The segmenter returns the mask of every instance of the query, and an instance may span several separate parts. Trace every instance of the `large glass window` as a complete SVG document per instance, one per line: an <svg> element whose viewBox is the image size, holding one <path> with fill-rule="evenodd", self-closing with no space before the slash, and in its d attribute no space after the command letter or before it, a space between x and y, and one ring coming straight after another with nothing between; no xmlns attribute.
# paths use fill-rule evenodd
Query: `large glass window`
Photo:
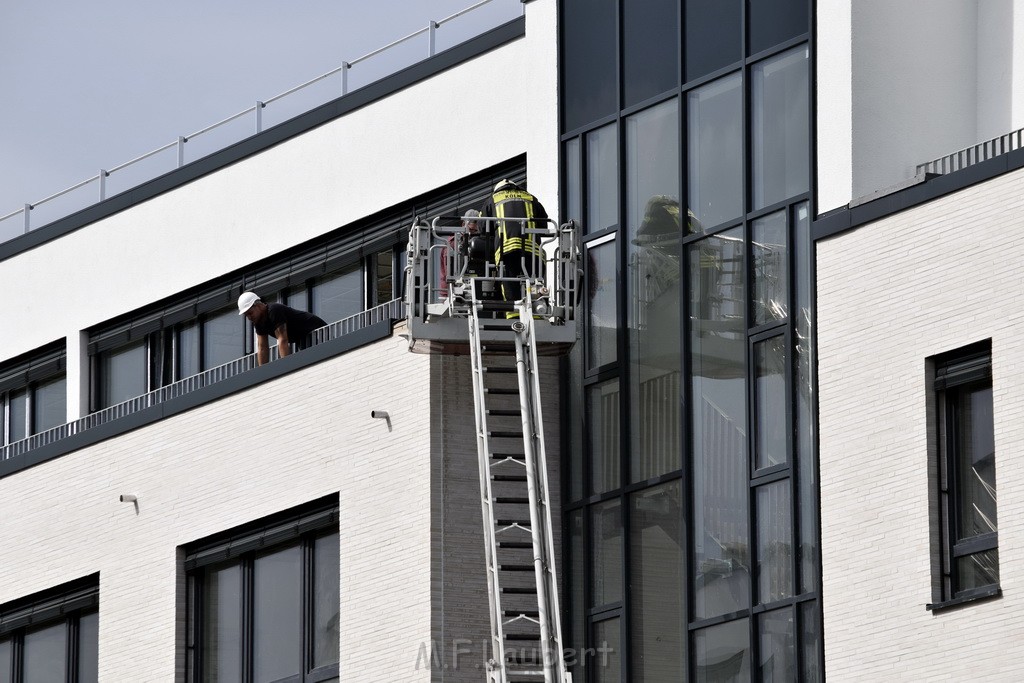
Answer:
<svg viewBox="0 0 1024 683"><path fill-rule="evenodd" d="M364 277L361 263L355 263L339 272L328 276L314 284L312 294L313 307L312 312L329 324L360 312L364 307Z"/></svg>
<svg viewBox="0 0 1024 683"><path fill-rule="evenodd" d="M809 186L809 89L808 74L809 50L805 45L756 64L752 70L753 117L752 126L753 196L755 210L806 192Z"/></svg>
<svg viewBox="0 0 1024 683"><path fill-rule="evenodd" d="M587 278L585 345L587 349L588 368L595 369L608 364L614 363L617 357L616 345L617 337L617 304L616 241L611 239L588 245L586 249L587 267Z"/></svg>
<svg viewBox="0 0 1024 683"><path fill-rule="evenodd" d="M203 369L209 369L237 359L244 355L244 319L238 315L236 309L230 308L207 315L202 322L203 346Z"/></svg>
<svg viewBox="0 0 1024 683"><path fill-rule="evenodd" d="M618 155L616 135L617 127L613 124L596 130L586 135L587 201L587 215L585 225L586 232L591 233L617 226L619 221L618 214Z"/></svg>
<svg viewBox="0 0 1024 683"><path fill-rule="evenodd" d="M593 550L592 565L592 606L602 606L619 602L622 598L623 559L622 538L622 516L621 503L616 499L594 506L591 521L592 545Z"/></svg>
<svg viewBox="0 0 1024 683"><path fill-rule="evenodd" d="M200 541L187 547L185 555L188 571L188 656L187 679L190 683L236 682L267 683L286 681L317 683L337 680L339 660L339 552L336 498L319 501L219 535L210 541ZM267 547L267 538L281 539L280 544ZM224 561L211 563L213 557Z"/></svg>
<svg viewBox="0 0 1024 683"><path fill-rule="evenodd" d="M591 466L591 492L598 493L618 488L620 484L620 400L619 383L616 378L605 382L587 387L586 392L586 407L588 431L588 449Z"/></svg>
<svg viewBox="0 0 1024 683"><path fill-rule="evenodd" d="M564 128L570 131L613 112L617 109L616 49L617 40L616 0L564 0L560 5L562 9L562 52L561 56Z"/></svg>
<svg viewBox="0 0 1024 683"><path fill-rule="evenodd" d="M679 16L679 0L646 0L642 2L626 2L622 4L623 48L622 82L624 106L632 105L671 89L678 83Z"/></svg>
<svg viewBox="0 0 1024 683"><path fill-rule="evenodd" d="M100 380L101 407L109 407L146 393L147 389L147 350L145 342L138 342L128 346L106 352L100 357Z"/></svg>
<svg viewBox="0 0 1024 683"><path fill-rule="evenodd" d="M635 482L681 468L681 404L679 391L680 355L680 243L683 236L679 201L678 105L674 99L630 117L626 122L626 158L628 250L628 301L632 431L631 476Z"/></svg>
<svg viewBox="0 0 1024 683"><path fill-rule="evenodd" d="M67 395L67 389L66 378L62 376L36 385L32 391L33 434L64 424L67 419L66 401Z"/></svg>
<svg viewBox="0 0 1024 683"><path fill-rule="evenodd" d="M941 548L942 586L940 601L972 596L999 589L999 573L996 468L995 457L993 391L991 369L991 342L984 342L940 357L936 363L937 440L939 455L939 475L941 527L938 534Z"/></svg>
<svg viewBox="0 0 1024 683"><path fill-rule="evenodd" d="M694 637L695 679L697 683L739 683L749 681L751 672L751 657L748 619L741 619L697 631Z"/></svg>
<svg viewBox="0 0 1024 683"><path fill-rule="evenodd" d="M698 618L712 617L750 607L749 577L748 498L746 344L744 308L745 277L744 242L738 228L703 240L689 248L692 387L691 413L694 502L694 567L695 613Z"/></svg>
<svg viewBox="0 0 1024 683"><path fill-rule="evenodd" d="M754 54L807 32L808 28L809 9L806 0L751 0L747 3L748 9L748 22L750 27L749 40L749 53Z"/></svg>
<svg viewBox="0 0 1024 683"><path fill-rule="evenodd" d="M741 59L743 43L742 0L684 0L685 16L685 80L690 81L727 66Z"/></svg>
<svg viewBox="0 0 1024 683"><path fill-rule="evenodd" d="M743 211L743 139L742 76L736 73L690 92L687 97L688 109L688 200L697 221L691 225L691 231L708 228L740 217Z"/></svg>
<svg viewBox="0 0 1024 683"><path fill-rule="evenodd" d="M98 683L98 576L75 582L0 606L0 683ZM68 609L69 602L77 606ZM31 613L31 620L24 618Z"/></svg>

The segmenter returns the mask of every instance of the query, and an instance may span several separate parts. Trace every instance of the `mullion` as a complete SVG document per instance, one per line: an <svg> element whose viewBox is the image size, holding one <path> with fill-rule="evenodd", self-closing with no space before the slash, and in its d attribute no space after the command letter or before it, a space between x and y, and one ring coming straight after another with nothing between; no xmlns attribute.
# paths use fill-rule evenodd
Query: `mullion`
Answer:
<svg viewBox="0 0 1024 683"><path fill-rule="evenodd" d="M65 650L65 679L66 683L78 683L78 675L79 635L78 620L77 615L67 619L65 633L66 633Z"/></svg>

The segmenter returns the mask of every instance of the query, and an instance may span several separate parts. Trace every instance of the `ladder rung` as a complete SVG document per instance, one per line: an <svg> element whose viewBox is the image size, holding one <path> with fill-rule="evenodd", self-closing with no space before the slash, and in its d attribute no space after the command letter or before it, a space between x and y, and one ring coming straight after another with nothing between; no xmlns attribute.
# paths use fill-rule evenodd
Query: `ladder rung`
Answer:
<svg viewBox="0 0 1024 683"><path fill-rule="evenodd" d="M509 496L496 496L494 499L495 504L529 504L529 497Z"/></svg>
<svg viewBox="0 0 1024 683"><path fill-rule="evenodd" d="M497 526L508 526L517 525L527 527L531 526L529 520L501 519L496 519L495 521Z"/></svg>
<svg viewBox="0 0 1024 683"><path fill-rule="evenodd" d="M485 412L489 415L493 416L514 417L518 417L522 414L520 410L510 409L489 409Z"/></svg>
<svg viewBox="0 0 1024 683"><path fill-rule="evenodd" d="M518 371L516 367L499 366L495 366L493 367L486 367L483 369L485 373L506 374L514 374Z"/></svg>
<svg viewBox="0 0 1024 683"><path fill-rule="evenodd" d="M531 572L535 570L534 565L512 564L499 564L498 568L502 571L525 572Z"/></svg>
<svg viewBox="0 0 1024 683"><path fill-rule="evenodd" d="M535 610L532 611L528 610L521 610L507 609L503 611L504 616L509 617L517 617L521 616L528 617L539 618L539 611Z"/></svg>
<svg viewBox="0 0 1024 683"><path fill-rule="evenodd" d="M542 664L542 656L539 652L533 651L525 651L518 652L506 653L506 664L524 666L522 665L538 664Z"/></svg>
<svg viewBox="0 0 1024 683"><path fill-rule="evenodd" d="M501 592L505 594L514 595L521 595L536 594L538 590L534 587L502 587Z"/></svg>
<svg viewBox="0 0 1024 683"><path fill-rule="evenodd" d="M498 301L482 301L478 302L479 310L490 311L516 311L514 302Z"/></svg>
<svg viewBox="0 0 1024 683"><path fill-rule="evenodd" d="M532 542L520 541L498 541L496 547L508 549L532 549L533 546Z"/></svg>
<svg viewBox="0 0 1024 683"><path fill-rule="evenodd" d="M493 453L491 456L492 459L511 459L521 461L525 460L525 454L507 453Z"/></svg>
<svg viewBox="0 0 1024 683"><path fill-rule="evenodd" d="M511 683L523 683L540 679L542 679L545 675L544 671L539 670L537 671L509 671L507 680ZM538 664L541 662L530 662L533 663Z"/></svg>
<svg viewBox="0 0 1024 683"><path fill-rule="evenodd" d="M527 479L526 475L515 475L493 474L491 476L492 481L497 482L514 482L525 483Z"/></svg>
<svg viewBox="0 0 1024 683"><path fill-rule="evenodd" d="M505 640L526 641L539 641L540 639L539 635L532 634L528 634L512 633L514 634L505 633Z"/></svg>
<svg viewBox="0 0 1024 683"><path fill-rule="evenodd" d="M500 395L518 395L519 393L518 388L485 388L485 392L489 394Z"/></svg>
<svg viewBox="0 0 1024 683"><path fill-rule="evenodd" d="M521 431L507 431L503 430L499 431L497 430L488 431L488 436L494 438L517 438L521 439L523 435Z"/></svg>

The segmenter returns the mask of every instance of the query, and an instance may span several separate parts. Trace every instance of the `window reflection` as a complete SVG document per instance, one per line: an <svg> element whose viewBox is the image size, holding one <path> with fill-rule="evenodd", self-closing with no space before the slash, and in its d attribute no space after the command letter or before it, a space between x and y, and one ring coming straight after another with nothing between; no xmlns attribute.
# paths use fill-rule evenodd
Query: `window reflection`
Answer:
<svg viewBox="0 0 1024 683"><path fill-rule="evenodd" d="M613 379L606 382L588 387L586 391L586 403L588 434L588 447L591 465L591 492L598 493L618 488L620 484L620 399L618 379Z"/></svg>
<svg viewBox="0 0 1024 683"><path fill-rule="evenodd" d="M254 652L253 669L255 683L270 683L299 673L302 667L301 646L302 613L300 564L301 554L299 545L257 557L254 564L254 629L253 638Z"/></svg>
<svg viewBox="0 0 1024 683"><path fill-rule="evenodd" d="M698 683L745 683L750 680L750 641L748 619L741 619L698 631L694 637L695 679Z"/></svg>
<svg viewBox="0 0 1024 683"><path fill-rule="evenodd" d="M809 114L808 47L801 46L755 65L752 70L753 121L752 125L753 197L755 210L806 192L809 186Z"/></svg>
<svg viewBox="0 0 1024 683"><path fill-rule="evenodd" d="M594 678L595 683L621 683L621 625L618 617L598 622L594 627L594 646L597 651L593 658Z"/></svg>
<svg viewBox="0 0 1024 683"><path fill-rule="evenodd" d="M743 135L742 112L742 79L739 73L718 80L688 93L688 133L689 205L699 224L691 227L692 232L737 218L743 213Z"/></svg>
<svg viewBox="0 0 1024 683"><path fill-rule="evenodd" d="M797 681L796 652L794 634L793 611L788 608L762 614L758 618L758 631L760 648L759 681Z"/></svg>
<svg viewBox="0 0 1024 683"><path fill-rule="evenodd" d="M743 25L741 0L684 0L685 15L684 28L685 32L684 55L686 80L690 81L713 72L741 59Z"/></svg>
<svg viewBox="0 0 1024 683"><path fill-rule="evenodd" d="M13 652L13 646L11 640L0 639L0 683L12 683L11 675Z"/></svg>
<svg viewBox="0 0 1024 683"><path fill-rule="evenodd" d="M618 156L615 124L611 124L590 133L586 137L587 167L587 206L586 233L592 233L618 225Z"/></svg>
<svg viewBox="0 0 1024 683"><path fill-rule="evenodd" d="M695 615L699 618L711 617L749 607L748 487L746 365L744 246L741 230L735 229L705 239L689 247L692 386L692 415Z"/></svg>
<svg viewBox="0 0 1024 683"><path fill-rule="evenodd" d="M78 641L78 674L77 683L97 683L98 679L98 612L94 611L83 615L79 618Z"/></svg>
<svg viewBox="0 0 1024 683"><path fill-rule="evenodd" d="M755 455L756 469L764 468L788 462L788 450L787 437L789 422L787 412L785 370L786 360L785 337L780 335L754 344L756 404L756 451Z"/></svg>
<svg viewBox="0 0 1024 683"><path fill-rule="evenodd" d="M21 390L15 391L9 393L9 415L8 419L9 431L8 443L10 443L29 437L28 416L28 396L29 394L27 390Z"/></svg>
<svg viewBox="0 0 1024 683"><path fill-rule="evenodd" d="M758 590L759 604L768 603L791 596L793 592L792 557L792 535L790 485L788 479L759 486L756 493L758 578Z"/></svg>
<svg viewBox="0 0 1024 683"><path fill-rule="evenodd" d="M237 564L217 570L211 570L206 575L203 612L205 616L203 660L204 681L211 683L227 683L240 680L242 660L241 569Z"/></svg>
<svg viewBox="0 0 1024 683"><path fill-rule="evenodd" d="M780 211L753 221L752 232L752 249L754 288L754 323L758 325L785 319L788 315L789 277L789 260L786 211Z"/></svg>
<svg viewBox="0 0 1024 683"><path fill-rule="evenodd" d="M592 565L592 606L600 606L617 602L622 599L623 554L622 549L622 522L621 505L618 500L612 500L591 507Z"/></svg>
<svg viewBox="0 0 1024 683"><path fill-rule="evenodd" d="M628 244L628 303L630 355L631 417L631 480L643 480L681 467L681 410L679 390L680 362L680 244L682 236L681 212L678 200L678 108L674 99L629 118L626 123L627 225L630 238Z"/></svg>
<svg viewBox="0 0 1024 683"><path fill-rule="evenodd" d="M587 316L586 337L588 368L594 369L615 362L617 355L616 346L617 328L617 289L615 239L593 246L587 247L587 269L586 273L587 291Z"/></svg>
<svg viewBox="0 0 1024 683"><path fill-rule="evenodd" d="M140 342L121 349L114 350L106 353L102 361L101 380L101 391L103 398L103 407L111 406L146 393L147 360L145 343Z"/></svg>
<svg viewBox="0 0 1024 683"><path fill-rule="evenodd" d="M361 264L357 263L340 272L325 278L316 283L313 288L313 313L328 323L335 322L359 312L363 309L364 304L363 283L364 278Z"/></svg>
<svg viewBox="0 0 1024 683"><path fill-rule="evenodd" d="M315 585L313 613L314 624L313 637L314 642L313 667L319 667L339 662L339 628L340 624L339 561L340 552L339 535L335 533L317 539L314 548L314 559Z"/></svg>
<svg viewBox="0 0 1024 683"><path fill-rule="evenodd" d="M65 423L67 419L66 400L67 395L66 380L63 376L38 385L33 389L33 432L38 433Z"/></svg>
<svg viewBox="0 0 1024 683"><path fill-rule="evenodd" d="M237 359L243 355L244 345L244 319L240 317L235 309L231 308L208 315L202 323L204 341L203 346L203 369L210 369Z"/></svg>
<svg viewBox="0 0 1024 683"><path fill-rule="evenodd" d="M23 646L23 664L22 679L23 683L52 683L64 680L66 659L66 639L67 627L64 621L60 623L34 631L27 632L24 637Z"/></svg>

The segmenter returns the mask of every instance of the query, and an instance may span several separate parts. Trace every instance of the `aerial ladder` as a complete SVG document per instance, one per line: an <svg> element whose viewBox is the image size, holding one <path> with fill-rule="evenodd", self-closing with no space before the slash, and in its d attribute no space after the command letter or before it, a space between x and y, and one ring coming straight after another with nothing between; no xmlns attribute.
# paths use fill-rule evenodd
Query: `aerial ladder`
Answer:
<svg viewBox="0 0 1024 683"><path fill-rule="evenodd" d="M522 277L512 278L480 256L491 251L479 247L480 236L463 227L449 227L453 220L464 224L462 217L438 217L429 222L417 220L410 231L406 287L411 351L470 355L489 608L490 654L486 668L486 683L516 683L524 681L572 683L566 667L561 629L547 462L545 451L538 354L564 353L575 341L579 269L576 225L537 219L521 227L541 245L542 253ZM506 303L500 296L502 286L519 285L522 299ZM484 235L497 219L478 217Z"/></svg>

